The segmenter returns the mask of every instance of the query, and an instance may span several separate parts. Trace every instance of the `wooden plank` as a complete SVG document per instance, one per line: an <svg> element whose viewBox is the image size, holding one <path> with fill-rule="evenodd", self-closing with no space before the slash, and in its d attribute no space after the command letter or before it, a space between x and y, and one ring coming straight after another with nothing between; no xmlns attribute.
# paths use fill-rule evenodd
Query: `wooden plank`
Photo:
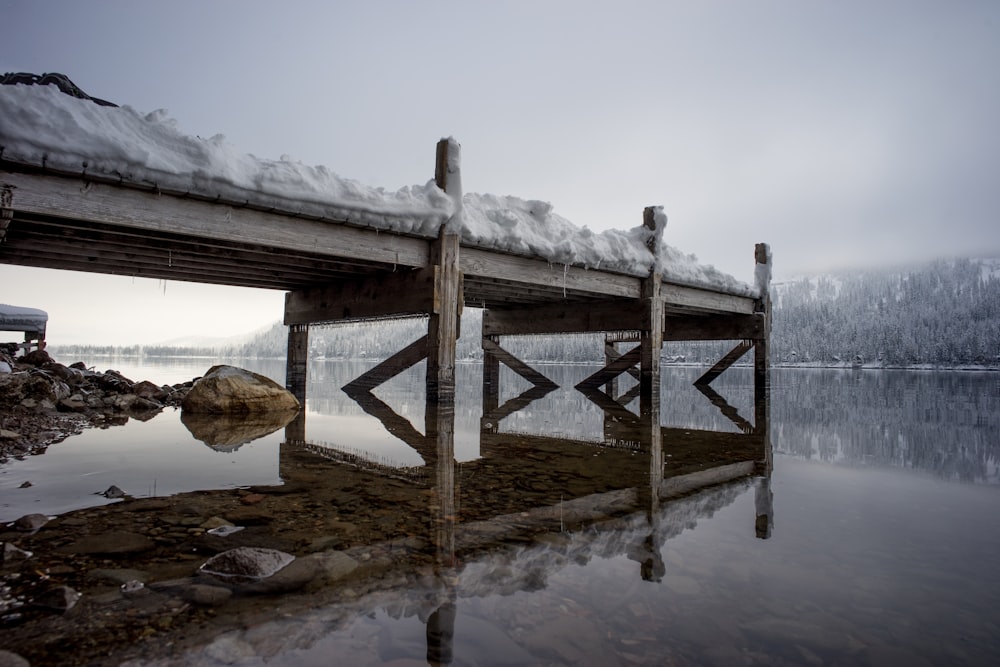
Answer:
<svg viewBox="0 0 1000 667"><path fill-rule="evenodd" d="M436 268L426 269L402 270L391 273L381 273L366 279L348 280L321 286L292 291L286 294L284 324L331 322L430 313L434 306L434 291Z"/></svg>
<svg viewBox="0 0 1000 667"><path fill-rule="evenodd" d="M712 311L732 313L751 314L755 311L755 299L748 297L743 297L665 282L661 288L661 295L667 307L683 307L710 312Z"/></svg>
<svg viewBox="0 0 1000 667"><path fill-rule="evenodd" d="M363 374L343 387L345 392L369 391L406 370L427 357L428 337L425 335Z"/></svg>
<svg viewBox="0 0 1000 667"><path fill-rule="evenodd" d="M601 332L640 328L646 314L646 309L640 300L624 300L589 302L581 304L561 304L534 306L512 309L491 309L483 312L483 335L516 335Z"/></svg>
<svg viewBox="0 0 1000 667"><path fill-rule="evenodd" d="M28 242L56 249L67 248L125 249L137 253L181 253L190 256L243 265L249 262L260 264L279 264L288 268L313 271L367 272L380 268L391 271L393 265L356 261L351 258L337 258L301 252L291 253L253 243L220 243L208 239L163 233L154 234L147 232L86 223L76 224L70 222L19 216L11 230L11 235ZM14 251L12 247L4 247L3 253Z"/></svg>
<svg viewBox="0 0 1000 667"><path fill-rule="evenodd" d="M489 354L507 366L516 373L537 387L557 387L558 385L545 376L534 369L505 350L492 340L484 338L482 344L484 352Z"/></svg>
<svg viewBox="0 0 1000 667"><path fill-rule="evenodd" d="M740 341L734 348L694 382L695 385L707 385L713 381L753 347L753 343L749 341Z"/></svg>
<svg viewBox="0 0 1000 667"><path fill-rule="evenodd" d="M758 313L751 315L713 315L665 317L664 340L669 341L732 340L757 339L764 335L764 317Z"/></svg>
<svg viewBox="0 0 1000 667"><path fill-rule="evenodd" d="M328 221L312 220L167 195L159 195L126 188L68 178L2 171L0 175L0 187L11 187L14 193L12 205L16 216L18 211L89 221L157 232L173 232L236 242L252 239L258 243L282 249L361 259L405 266L426 266L429 252L427 240L349 226L346 221Z"/></svg>
<svg viewBox="0 0 1000 667"><path fill-rule="evenodd" d="M593 388L597 388L607 383L612 379L639 363L641 359L642 343L640 345L623 354L616 360L599 371L586 378L577 384L576 388L583 390Z"/></svg>
<svg viewBox="0 0 1000 667"><path fill-rule="evenodd" d="M156 270L140 267L122 267L111 270L101 271L99 273L140 278L172 280L210 284L247 287L263 289L288 290L288 281L271 279L265 276L255 276L251 275L241 276L210 274L194 274L184 271ZM70 260L64 257L52 258L38 257L31 259L21 256L9 258L0 256L0 263L38 268L96 273L92 262Z"/></svg>
<svg viewBox="0 0 1000 667"><path fill-rule="evenodd" d="M99 270L103 273L132 273L156 274L161 278L195 281L217 277L227 278L233 285L240 285L249 280L258 284L263 277L276 286L287 289L300 285L309 285L347 276L331 271L318 272L297 267L293 261L287 266L273 256L264 262L258 262L248 257L242 261L235 259L219 259L177 250L135 247L117 244L92 243L80 240L62 241L57 244L48 243L43 240L27 239L20 233L6 237L0 261L13 264L17 258L30 265L32 260L59 268L60 262L80 265L91 271Z"/></svg>
<svg viewBox="0 0 1000 667"><path fill-rule="evenodd" d="M640 278L598 270L589 270L578 267L553 264L545 261L478 248L464 246L460 263L461 271L471 278L485 277L494 280L505 280L514 284L529 285L550 285L571 292L577 291L589 294L614 297L638 298Z"/></svg>

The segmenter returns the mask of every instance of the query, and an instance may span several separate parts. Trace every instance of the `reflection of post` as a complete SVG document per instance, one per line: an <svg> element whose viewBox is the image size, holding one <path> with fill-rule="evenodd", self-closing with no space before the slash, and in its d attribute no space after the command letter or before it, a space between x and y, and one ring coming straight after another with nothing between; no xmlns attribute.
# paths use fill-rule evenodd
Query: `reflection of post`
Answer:
<svg viewBox="0 0 1000 667"><path fill-rule="evenodd" d="M492 417L499 407L500 363L499 359L492 351L492 346L484 344L488 341L499 345L499 336L483 336L483 405L481 430L497 433L498 427L497 420Z"/></svg>
<svg viewBox="0 0 1000 667"><path fill-rule="evenodd" d="M294 419L285 426L285 442L299 444L305 443L305 429L306 413L303 408Z"/></svg>
<svg viewBox="0 0 1000 667"><path fill-rule="evenodd" d="M428 446L436 445L436 455L433 461L435 480L431 501L432 532L435 548L435 569L446 590L446 600L429 617L426 628L427 662L433 666L451 664L453 656L452 646L456 613L454 576L455 558L455 546L456 500L458 491L455 478L454 443L454 426L455 418L454 403L432 401L429 378L425 418Z"/></svg>
<svg viewBox="0 0 1000 667"><path fill-rule="evenodd" d="M426 658L429 665L436 667L440 665L448 665L452 663L453 657L453 645L454 627L457 609L454 600L449 600L443 604L431 614L427 622L426 632L427 646L427 654Z"/></svg>
<svg viewBox="0 0 1000 667"><path fill-rule="evenodd" d="M289 325L286 361L286 388L299 400L304 410L306 397L308 358L308 344L309 324L293 324Z"/></svg>
<svg viewBox="0 0 1000 667"><path fill-rule="evenodd" d="M771 532L773 528L773 494L771 490L771 479L770 474L758 479L755 489L755 529L756 537L763 539L767 539L771 536Z"/></svg>
<svg viewBox="0 0 1000 667"><path fill-rule="evenodd" d="M456 494L454 450L454 427L455 415L454 404L441 403L432 401L428 395L425 415L427 447L435 447L435 459L427 462L434 467L435 482L431 500L431 519L434 525L435 544L437 557L436 562L441 569L450 568L454 562L454 538L456 514Z"/></svg>

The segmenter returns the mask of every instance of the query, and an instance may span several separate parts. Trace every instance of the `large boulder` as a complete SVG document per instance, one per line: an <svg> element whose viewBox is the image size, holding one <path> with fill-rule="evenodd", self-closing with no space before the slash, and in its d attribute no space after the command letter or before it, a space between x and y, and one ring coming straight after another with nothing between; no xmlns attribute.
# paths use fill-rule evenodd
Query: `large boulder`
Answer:
<svg viewBox="0 0 1000 667"><path fill-rule="evenodd" d="M302 406L292 393L269 378L243 369L226 365L218 365L212 367L202 378L198 380L187 394L181 404L183 411L194 413L223 414L236 413L245 414L272 411L297 411Z"/></svg>

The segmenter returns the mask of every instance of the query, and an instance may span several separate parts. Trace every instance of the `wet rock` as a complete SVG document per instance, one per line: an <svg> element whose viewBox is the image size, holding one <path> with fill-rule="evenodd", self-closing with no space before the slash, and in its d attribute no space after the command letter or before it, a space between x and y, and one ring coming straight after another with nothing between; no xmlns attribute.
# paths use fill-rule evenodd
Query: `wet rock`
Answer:
<svg viewBox="0 0 1000 667"><path fill-rule="evenodd" d="M182 409L187 412L224 414L229 413L255 413L271 411L298 411L300 407L299 401L286 389L269 378L243 369L225 365L218 365L211 368L201 379L197 381L182 401Z"/></svg>
<svg viewBox="0 0 1000 667"><path fill-rule="evenodd" d="M296 558L292 555L278 550L252 547L239 547L218 554L207 561L199 569L199 573L228 584L240 584L258 581L274 575L287 566Z"/></svg>
<svg viewBox="0 0 1000 667"><path fill-rule="evenodd" d="M121 488L115 485L111 485L107 490L100 494L107 498L112 499L123 498L126 494Z"/></svg>
<svg viewBox="0 0 1000 667"><path fill-rule="evenodd" d="M13 522L13 526L16 530L28 532L33 532L38 530L46 524L50 520L45 514L33 513L21 517Z"/></svg>
<svg viewBox="0 0 1000 667"><path fill-rule="evenodd" d="M21 434L17 432L4 429L0 429L0 439L13 440L19 439L21 436Z"/></svg>
<svg viewBox="0 0 1000 667"><path fill-rule="evenodd" d="M232 592L229 588L218 586L203 584L194 584L182 590L181 597L185 600L201 606L218 606L223 604L229 600L232 596Z"/></svg>
<svg viewBox="0 0 1000 667"><path fill-rule="evenodd" d="M225 526L232 527L232 523L218 516L213 516L199 524L199 527L210 530Z"/></svg>
<svg viewBox="0 0 1000 667"><path fill-rule="evenodd" d="M80 394L75 394L66 398L60 399L56 405L57 409L61 411L74 412L85 412L89 406Z"/></svg>
<svg viewBox="0 0 1000 667"><path fill-rule="evenodd" d="M123 531L85 536L60 549L61 552L76 554L113 554L138 553L152 549L156 544L143 535Z"/></svg>
<svg viewBox="0 0 1000 667"><path fill-rule="evenodd" d="M288 593L302 588L317 578L324 571L321 561L313 555L293 560L274 574L262 579L242 583L236 588L240 593L253 595Z"/></svg>
<svg viewBox="0 0 1000 667"><path fill-rule="evenodd" d="M49 363L54 363L52 357L44 350L34 350L19 358L17 362L37 367Z"/></svg>
<svg viewBox="0 0 1000 667"><path fill-rule="evenodd" d="M6 650L0 649L0 667L30 667L30 662L18 654Z"/></svg>
<svg viewBox="0 0 1000 667"><path fill-rule="evenodd" d="M9 542L3 544L3 555L2 562L5 564L27 560L33 556L32 552L20 548Z"/></svg>
<svg viewBox="0 0 1000 667"><path fill-rule="evenodd" d="M149 574L141 570L124 568L116 569L96 568L87 573L88 578L109 583L120 585L133 581L145 582L148 578Z"/></svg>
<svg viewBox="0 0 1000 667"><path fill-rule="evenodd" d="M358 562L353 558L341 551L328 551L319 554L315 554L315 558L322 568L322 574L326 580L331 582L345 577L355 570L358 566Z"/></svg>
<svg viewBox="0 0 1000 667"><path fill-rule="evenodd" d="M138 397L146 399L152 399L158 401L162 401L169 394L163 388L149 381L142 381L135 384L132 388L132 392Z"/></svg>
<svg viewBox="0 0 1000 667"><path fill-rule="evenodd" d="M82 596L79 592L67 586L58 586L47 591L37 597L33 602L38 606L63 612L67 611L73 608Z"/></svg>

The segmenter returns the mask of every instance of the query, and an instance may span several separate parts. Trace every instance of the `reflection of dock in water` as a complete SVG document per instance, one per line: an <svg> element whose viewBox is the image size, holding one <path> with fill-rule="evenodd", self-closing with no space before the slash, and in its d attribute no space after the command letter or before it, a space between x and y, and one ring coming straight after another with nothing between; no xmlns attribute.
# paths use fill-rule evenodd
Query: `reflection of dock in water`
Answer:
<svg viewBox="0 0 1000 667"><path fill-rule="evenodd" d="M502 432L501 420L552 389L538 386L503 404L487 395L496 410L483 416L480 434L480 459L459 464L454 461L454 406L426 405L426 433L421 433L366 388L348 386L345 390L368 413L424 458L425 466L396 468L308 440L305 415L287 429L281 455L281 476L288 482L318 480L329 474L394 478L390 502L395 512L407 512L412 521L407 534L348 549L344 552L369 566L359 568L348 587L366 592L346 600L338 587L323 589L287 618L266 621L252 632L291 647L309 646L361 616L384 610L397 617L419 617L426 625L427 657L431 664L450 664L459 598L502 595L545 588L550 577L569 565L622 555L636 562L637 581L660 582L668 569L660 553L665 542L726 507L755 485L755 516L749 517L759 538L770 536L772 499L770 489L771 457L765 406L755 405L756 424L751 424L719 398L712 401L741 431L735 433L661 427L658 413L644 400L638 416L600 389L580 389L605 412L604 432L592 439Z"/></svg>

